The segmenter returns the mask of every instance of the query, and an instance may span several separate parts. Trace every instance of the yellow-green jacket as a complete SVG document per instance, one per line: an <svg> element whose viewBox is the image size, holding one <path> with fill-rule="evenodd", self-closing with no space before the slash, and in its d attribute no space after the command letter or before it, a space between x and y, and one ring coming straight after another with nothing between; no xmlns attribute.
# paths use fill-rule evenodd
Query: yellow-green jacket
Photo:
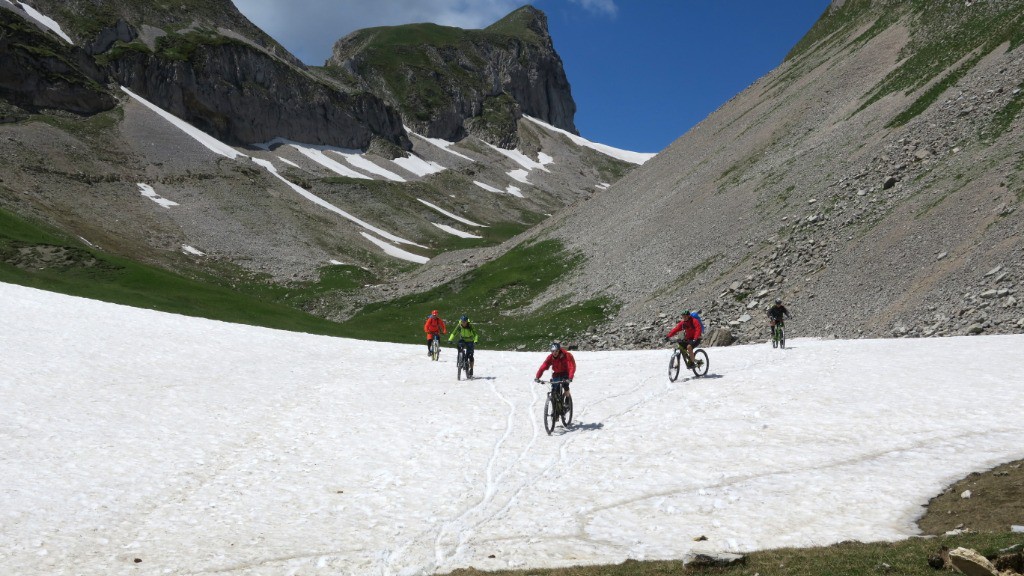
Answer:
<svg viewBox="0 0 1024 576"><path fill-rule="evenodd" d="M450 342L458 338L466 341L470 341L475 343L478 342L479 336L475 328L473 328L471 323L465 327L463 327L460 321L451 331L449 339Z"/></svg>

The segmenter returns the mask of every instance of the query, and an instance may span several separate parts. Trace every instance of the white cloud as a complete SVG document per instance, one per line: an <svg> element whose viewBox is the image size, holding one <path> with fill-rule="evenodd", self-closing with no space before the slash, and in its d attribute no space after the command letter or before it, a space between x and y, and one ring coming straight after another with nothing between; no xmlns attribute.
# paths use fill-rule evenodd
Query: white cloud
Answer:
<svg viewBox="0 0 1024 576"><path fill-rule="evenodd" d="M569 0L572 2L581 6L585 9L589 11L601 14L605 14L612 17L617 16L618 8L614 0Z"/></svg>
<svg viewBox="0 0 1024 576"><path fill-rule="evenodd" d="M334 43L351 32L363 28L425 22L468 29L480 29L492 24L514 10L529 3L522 0L386 0L290 0L286 3L279 0L233 0L236 7L250 20L281 43L304 62L310 65L322 65L330 55ZM591 4L615 4L610 0L581 0L584 6Z"/></svg>

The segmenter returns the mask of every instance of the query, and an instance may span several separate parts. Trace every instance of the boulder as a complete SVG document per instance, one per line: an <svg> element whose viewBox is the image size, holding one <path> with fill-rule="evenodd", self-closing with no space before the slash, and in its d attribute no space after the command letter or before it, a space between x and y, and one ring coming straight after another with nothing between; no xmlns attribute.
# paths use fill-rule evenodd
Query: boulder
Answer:
<svg viewBox="0 0 1024 576"><path fill-rule="evenodd" d="M998 572L993 564L982 555L971 549L961 547L950 551L949 558L952 565L959 571L967 576L998 576Z"/></svg>
<svg viewBox="0 0 1024 576"><path fill-rule="evenodd" d="M735 342L736 338L729 329L721 327L717 327L710 330L704 339L704 343L709 347L728 346Z"/></svg>

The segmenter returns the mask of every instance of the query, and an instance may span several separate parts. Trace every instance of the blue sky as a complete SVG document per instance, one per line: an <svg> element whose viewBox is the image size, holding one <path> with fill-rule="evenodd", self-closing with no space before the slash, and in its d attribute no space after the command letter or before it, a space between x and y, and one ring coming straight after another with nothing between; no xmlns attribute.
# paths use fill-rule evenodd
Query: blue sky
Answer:
<svg viewBox="0 0 1024 576"><path fill-rule="evenodd" d="M524 4L531 4L547 13L554 45L562 59L577 106L576 125L581 135L591 140L634 151L653 152L661 150L754 81L780 64L788 51L806 33L832 0L538 0L531 2L512 0L253 0L234 0L236 7L308 65L323 65L334 42L354 30L367 27L427 21L465 28L482 28Z"/></svg>

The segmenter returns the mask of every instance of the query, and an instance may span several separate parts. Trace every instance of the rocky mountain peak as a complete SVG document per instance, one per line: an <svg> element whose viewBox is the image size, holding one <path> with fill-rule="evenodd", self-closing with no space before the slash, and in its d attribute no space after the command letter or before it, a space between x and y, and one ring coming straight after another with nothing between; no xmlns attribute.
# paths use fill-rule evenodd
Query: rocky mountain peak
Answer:
<svg viewBox="0 0 1024 576"><path fill-rule="evenodd" d="M547 18L541 10L529 6L516 10L484 30L468 30L431 24L417 24L367 29L355 32L338 41L325 68L340 80L353 81L400 110L406 123L420 134L453 141L472 135L505 148L515 147L519 141L516 122L523 114L538 118L554 126L576 133L574 122L575 106L561 60L554 48L547 30Z"/></svg>

